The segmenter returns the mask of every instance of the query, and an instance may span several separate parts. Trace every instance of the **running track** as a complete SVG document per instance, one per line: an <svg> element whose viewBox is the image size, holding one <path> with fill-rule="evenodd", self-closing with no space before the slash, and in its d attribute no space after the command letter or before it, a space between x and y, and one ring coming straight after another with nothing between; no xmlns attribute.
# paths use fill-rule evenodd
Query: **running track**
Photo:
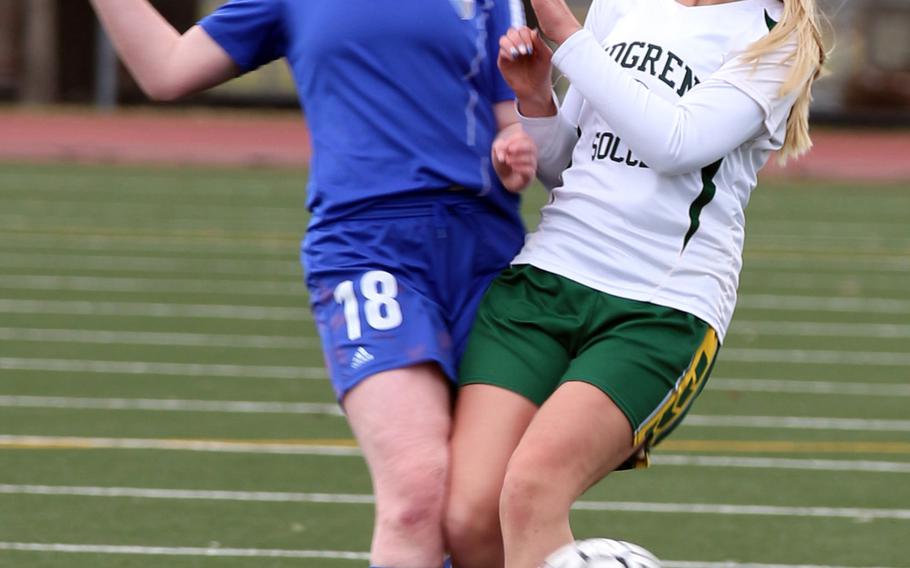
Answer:
<svg viewBox="0 0 910 568"><path fill-rule="evenodd" d="M99 114L86 110L55 109L45 110L0 110L0 162L72 162L173 165L219 165L299 167L307 165L311 146L305 124L297 113L285 112L264 113L260 111L240 112L158 109ZM770 163L762 175L806 179L910 181L910 131L846 130L816 129L814 136L816 146L808 156L784 169Z"/></svg>

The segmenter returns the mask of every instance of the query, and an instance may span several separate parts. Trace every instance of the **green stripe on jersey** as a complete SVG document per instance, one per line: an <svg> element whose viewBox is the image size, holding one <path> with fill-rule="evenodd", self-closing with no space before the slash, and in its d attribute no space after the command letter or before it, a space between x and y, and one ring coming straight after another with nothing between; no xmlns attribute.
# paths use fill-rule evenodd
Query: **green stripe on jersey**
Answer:
<svg viewBox="0 0 910 568"><path fill-rule="evenodd" d="M766 9L764 12L765 22L770 32L771 31L775 28L774 27L778 24L778 22L772 19L768 11Z"/></svg>
<svg viewBox="0 0 910 568"><path fill-rule="evenodd" d="M702 179L703 187L701 192L690 207L689 215L690 217L690 227L684 239L683 249L685 249L691 239L699 229L700 225L700 216L703 210L714 198L716 194L716 186L714 179L718 172L723 161L723 158L702 169Z"/></svg>

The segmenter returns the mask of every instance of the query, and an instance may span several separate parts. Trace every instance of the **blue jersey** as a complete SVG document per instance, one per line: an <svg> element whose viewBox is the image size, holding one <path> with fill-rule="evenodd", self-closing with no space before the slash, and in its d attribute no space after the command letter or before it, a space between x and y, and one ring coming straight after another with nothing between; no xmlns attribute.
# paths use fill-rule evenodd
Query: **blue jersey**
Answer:
<svg viewBox="0 0 910 568"><path fill-rule="evenodd" d="M282 57L288 60L311 131L313 150L307 205L313 213L313 225L349 216L388 196L397 198L457 186L481 197L507 216L517 216L517 198L503 188L492 168L489 149L497 131L492 105L515 98L496 68L499 38L513 25L524 23L520 0L232 0L199 23L245 72Z"/></svg>

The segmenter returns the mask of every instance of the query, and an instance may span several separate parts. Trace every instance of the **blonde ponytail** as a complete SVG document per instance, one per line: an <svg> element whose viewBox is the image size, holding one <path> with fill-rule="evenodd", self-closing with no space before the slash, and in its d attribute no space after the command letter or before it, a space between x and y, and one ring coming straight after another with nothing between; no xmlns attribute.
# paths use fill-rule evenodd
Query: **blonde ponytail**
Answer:
<svg viewBox="0 0 910 568"><path fill-rule="evenodd" d="M792 66L791 73L781 90L782 96L799 89L799 94L788 120L785 143L780 153L781 162L800 156L813 147L809 132L809 109L812 98L811 89L814 82L821 74L827 56L823 42L820 24L820 16L815 0L783 0L784 12L780 22L775 25L769 34L752 45L745 55L746 60L758 62L761 57L782 47L795 35L797 41L796 50L788 61Z"/></svg>

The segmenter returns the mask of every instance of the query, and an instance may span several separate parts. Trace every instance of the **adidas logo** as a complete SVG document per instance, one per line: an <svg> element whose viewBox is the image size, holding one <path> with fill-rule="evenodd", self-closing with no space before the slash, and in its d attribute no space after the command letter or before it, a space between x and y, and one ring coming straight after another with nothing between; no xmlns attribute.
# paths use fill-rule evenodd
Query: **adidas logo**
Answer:
<svg viewBox="0 0 910 568"><path fill-rule="evenodd" d="M360 368L366 364L374 360L376 358L365 349L365 348L361 346L357 350L354 355L352 359L350 367L355 370Z"/></svg>

